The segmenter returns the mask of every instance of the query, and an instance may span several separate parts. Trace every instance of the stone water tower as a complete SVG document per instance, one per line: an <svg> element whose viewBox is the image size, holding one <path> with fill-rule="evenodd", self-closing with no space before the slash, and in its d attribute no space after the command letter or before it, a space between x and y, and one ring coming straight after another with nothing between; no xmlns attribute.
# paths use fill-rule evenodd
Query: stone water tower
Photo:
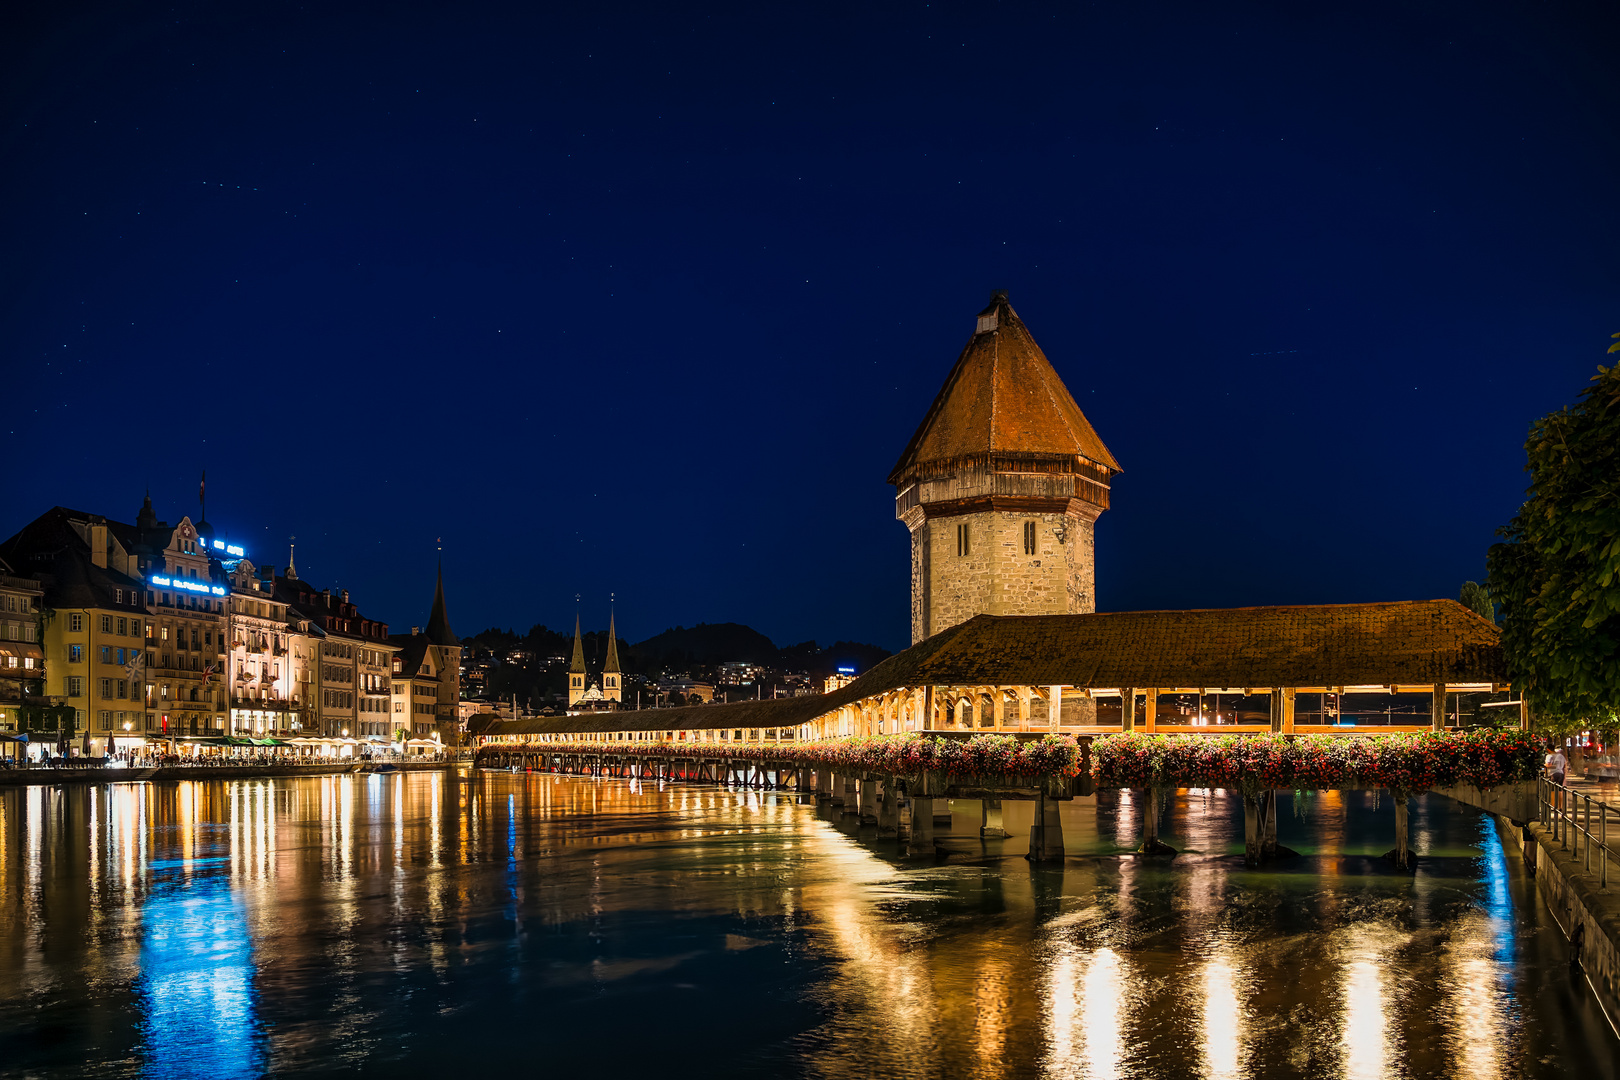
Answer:
<svg viewBox="0 0 1620 1080"><path fill-rule="evenodd" d="M1095 610L1094 523L1109 504L1110 479L1121 470L1009 303L999 290L977 320L977 328L888 478L896 488L896 515L912 533L912 643L978 615L1088 613Z"/></svg>

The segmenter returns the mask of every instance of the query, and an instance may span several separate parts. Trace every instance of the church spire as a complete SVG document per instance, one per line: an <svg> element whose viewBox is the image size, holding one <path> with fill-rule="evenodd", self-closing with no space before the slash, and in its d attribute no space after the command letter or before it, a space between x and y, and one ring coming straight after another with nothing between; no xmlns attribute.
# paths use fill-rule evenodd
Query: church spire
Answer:
<svg viewBox="0 0 1620 1080"><path fill-rule="evenodd" d="M587 672L579 616L576 610L576 623L573 654L568 680L568 705L573 706L585 695Z"/></svg>
<svg viewBox="0 0 1620 1080"><path fill-rule="evenodd" d="M442 646L459 646L459 641L452 632L447 618L442 578L442 562L438 571L435 595L426 629L426 635L432 644Z"/></svg>
<svg viewBox="0 0 1620 1080"><path fill-rule="evenodd" d="M585 674L587 670L586 665L579 616L576 612L576 624L572 662L570 668L571 673Z"/></svg>
<svg viewBox="0 0 1620 1080"><path fill-rule="evenodd" d="M617 648L615 622L613 610L610 604L610 619L609 638L604 673L620 673L620 663Z"/></svg>
<svg viewBox="0 0 1620 1080"><path fill-rule="evenodd" d="M614 611L610 599L610 616L609 639L603 672L602 685L603 696L608 700L617 702L621 700L622 680L617 645Z"/></svg>

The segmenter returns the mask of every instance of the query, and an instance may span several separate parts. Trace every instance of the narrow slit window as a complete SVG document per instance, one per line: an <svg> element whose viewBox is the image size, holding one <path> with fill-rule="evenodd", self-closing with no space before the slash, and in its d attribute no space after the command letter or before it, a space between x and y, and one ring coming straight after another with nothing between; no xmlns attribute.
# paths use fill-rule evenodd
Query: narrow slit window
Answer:
<svg viewBox="0 0 1620 1080"><path fill-rule="evenodd" d="M965 523L959 523L957 529L957 535L958 557L964 557L970 554L970 545L969 526Z"/></svg>
<svg viewBox="0 0 1620 1080"><path fill-rule="evenodd" d="M1028 520L1023 527L1024 552L1027 556L1036 554L1036 523Z"/></svg>

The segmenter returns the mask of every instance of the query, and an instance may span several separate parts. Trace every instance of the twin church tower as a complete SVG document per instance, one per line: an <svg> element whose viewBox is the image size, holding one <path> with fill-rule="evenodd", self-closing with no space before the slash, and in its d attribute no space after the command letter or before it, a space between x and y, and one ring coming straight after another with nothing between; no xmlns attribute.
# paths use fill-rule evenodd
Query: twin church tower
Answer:
<svg viewBox="0 0 1620 1080"><path fill-rule="evenodd" d="M573 651L568 680L568 707L579 706L583 709L598 708L616 708L622 699L623 682L617 648L616 630L614 614L610 611L610 623L607 649L599 680L593 680L589 677L579 617L576 613L576 627Z"/></svg>
<svg viewBox="0 0 1620 1080"><path fill-rule="evenodd" d="M1095 610L1094 524L1109 504L1111 478L1121 470L1001 290L978 316L974 333L887 480L896 488L896 516L911 531L911 621L913 645L976 615L1089 613Z"/></svg>

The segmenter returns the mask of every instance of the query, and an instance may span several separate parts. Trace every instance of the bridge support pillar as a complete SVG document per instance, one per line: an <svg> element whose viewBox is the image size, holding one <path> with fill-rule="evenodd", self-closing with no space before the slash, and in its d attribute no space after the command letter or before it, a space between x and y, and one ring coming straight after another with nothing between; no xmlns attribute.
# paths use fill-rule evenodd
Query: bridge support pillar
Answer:
<svg viewBox="0 0 1620 1080"><path fill-rule="evenodd" d="M830 771L825 769L817 769L814 774L814 793L818 803L825 802L832 798L832 780Z"/></svg>
<svg viewBox="0 0 1620 1080"><path fill-rule="evenodd" d="M913 796L910 800L912 812L910 833L907 842L907 853L913 855L924 855L931 856L935 854L934 837L934 799L930 797L919 797Z"/></svg>
<svg viewBox="0 0 1620 1080"><path fill-rule="evenodd" d="M860 825L878 825L877 786L877 781L869 776L860 780Z"/></svg>
<svg viewBox="0 0 1620 1080"><path fill-rule="evenodd" d="M1262 809L1259 796L1245 793L1243 797L1245 846L1245 865L1253 867L1260 864L1262 857L1262 848L1261 841L1262 827L1261 823Z"/></svg>
<svg viewBox="0 0 1620 1080"><path fill-rule="evenodd" d="M900 818L896 785L894 779L887 779L882 782L881 804L879 804L877 821L878 829L877 835L881 838L896 837L899 833Z"/></svg>
<svg viewBox="0 0 1620 1080"><path fill-rule="evenodd" d="M1177 850L1159 840L1158 830L1162 788L1150 788L1146 793L1146 801L1143 811L1143 840L1139 850L1142 854L1157 855L1175 855Z"/></svg>
<svg viewBox="0 0 1620 1080"><path fill-rule="evenodd" d="M860 813L858 781L853 774L842 775L843 795L841 802L843 814L847 816L858 816Z"/></svg>
<svg viewBox="0 0 1620 1080"><path fill-rule="evenodd" d="M1409 839L1409 799L1405 793L1392 791L1390 795L1394 801L1395 811L1395 848L1384 856L1392 860L1398 869L1409 870L1415 866L1408 847Z"/></svg>
<svg viewBox="0 0 1620 1080"><path fill-rule="evenodd" d="M982 799L981 804L981 823L980 834L983 839L1003 838L1008 835L1004 827L1003 818L1003 808L999 799Z"/></svg>
<svg viewBox="0 0 1620 1080"><path fill-rule="evenodd" d="M1031 827L1030 843L1027 858L1032 862L1061 862L1065 856L1063 836L1058 802L1048 797L1044 789L1037 800L1034 821Z"/></svg>
<svg viewBox="0 0 1620 1080"><path fill-rule="evenodd" d="M843 775L834 771L827 774L829 782L829 802L834 807L842 807L844 800L845 784Z"/></svg>

